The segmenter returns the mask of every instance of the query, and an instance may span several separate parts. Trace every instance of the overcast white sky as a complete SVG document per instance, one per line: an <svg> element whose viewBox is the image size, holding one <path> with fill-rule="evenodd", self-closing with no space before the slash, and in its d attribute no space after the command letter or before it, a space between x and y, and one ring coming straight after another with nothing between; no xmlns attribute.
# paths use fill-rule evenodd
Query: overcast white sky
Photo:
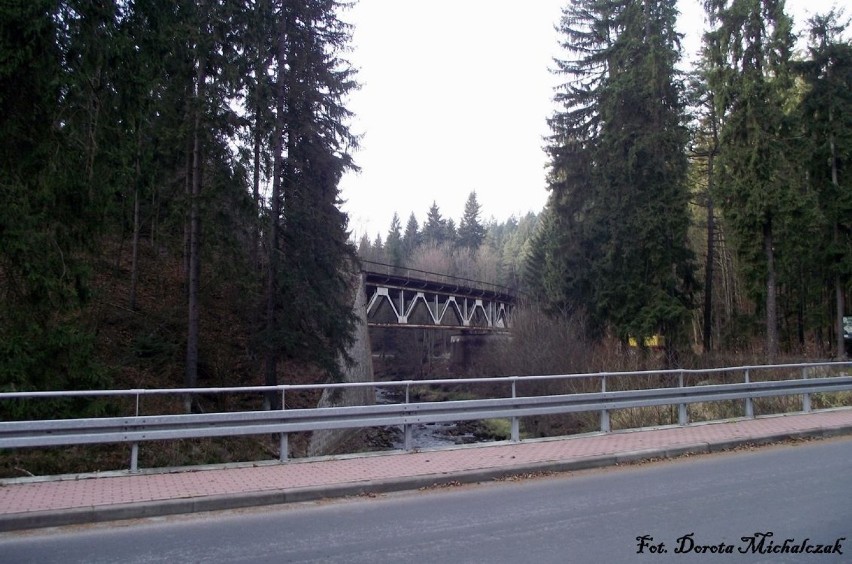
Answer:
<svg viewBox="0 0 852 564"><path fill-rule="evenodd" d="M469 192L476 190L484 221L493 216L499 221L542 209L546 201L544 137L549 132L545 120L553 113L553 89L560 81L549 72L554 56L561 56L554 27L567 0L361 0L341 17L355 26L350 62L358 69L362 88L351 96L349 108L356 113L352 132L363 134L362 147L354 156L362 172L345 176L340 187L354 235L386 236L394 211L399 213L403 228L412 211L422 225L432 201L436 201L444 217L459 221ZM685 54L691 55L698 49L704 22L699 0L680 0L679 30L686 34ZM788 0L787 9L799 31L811 15L828 11L836 0Z"/></svg>

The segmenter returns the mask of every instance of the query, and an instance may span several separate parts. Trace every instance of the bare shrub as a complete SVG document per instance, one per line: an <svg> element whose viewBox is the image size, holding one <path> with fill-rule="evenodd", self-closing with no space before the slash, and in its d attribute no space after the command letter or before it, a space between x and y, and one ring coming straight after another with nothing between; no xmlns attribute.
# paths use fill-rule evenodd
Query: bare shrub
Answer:
<svg viewBox="0 0 852 564"><path fill-rule="evenodd" d="M584 333L582 317L550 317L537 306L516 307L511 318L511 338L494 356L494 363L490 368L498 375L541 375L585 372L593 355L592 346L588 343Z"/></svg>

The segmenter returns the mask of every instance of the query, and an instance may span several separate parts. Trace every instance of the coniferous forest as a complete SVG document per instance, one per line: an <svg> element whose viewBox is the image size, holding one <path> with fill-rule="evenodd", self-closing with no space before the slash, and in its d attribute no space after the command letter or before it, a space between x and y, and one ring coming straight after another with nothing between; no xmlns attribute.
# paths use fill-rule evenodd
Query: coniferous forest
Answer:
<svg viewBox="0 0 852 564"><path fill-rule="evenodd" d="M758 347L767 362L788 354L826 358L844 356L842 321L852 286L852 51L845 16L834 12L814 17L807 25L807 50L800 53L783 0L708 0L702 56L688 72L682 71L675 0L567 0L558 27L562 49L547 151L549 201L544 210L524 217L486 220L474 186L460 219L442 217L438 201L428 210L400 210L385 233L354 238L340 206L339 180L357 166L358 137L351 132L347 96L359 83L346 55L352 41L344 2L332 0L5 0L0 12L0 391L280 383L295 371L335 379L355 326L350 290L358 258L508 285L554 318L581 319L584 338L625 341L662 335L670 363L693 351L745 353Z"/></svg>

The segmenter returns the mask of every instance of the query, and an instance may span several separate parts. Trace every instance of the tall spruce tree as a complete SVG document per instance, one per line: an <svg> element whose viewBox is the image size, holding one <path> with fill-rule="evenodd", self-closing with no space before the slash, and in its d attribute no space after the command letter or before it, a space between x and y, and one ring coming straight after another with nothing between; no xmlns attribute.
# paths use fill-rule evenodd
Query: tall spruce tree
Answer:
<svg viewBox="0 0 852 564"><path fill-rule="evenodd" d="M543 224L552 240L544 244L542 278L552 305L562 310L586 307L596 328L608 327L623 339L631 335L639 338L661 333L676 346L692 305L695 286L693 257L687 246L688 208L685 149L688 135L684 126L682 93L675 66L679 57L679 39L674 29L677 13L674 0L583 1L574 3L564 10L561 25L564 46L573 57L559 61L557 72L568 79L555 96L561 108L549 122L553 131L548 148L551 158L549 219Z"/></svg>
<svg viewBox="0 0 852 564"><path fill-rule="evenodd" d="M401 224L398 214L395 212L392 219L391 225L389 229L385 244L385 250L387 257L389 263L394 266L401 266L403 262L403 250Z"/></svg>
<svg viewBox="0 0 852 564"><path fill-rule="evenodd" d="M448 241L447 220L443 218L437 203L433 201L432 205L428 211L427 218L422 231L422 242L430 245L439 246Z"/></svg>
<svg viewBox="0 0 852 564"><path fill-rule="evenodd" d="M696 195L705 212L706 232L705 238L706 250L704 265L704 273L702 325L702 344L705 353L713 350L714 293L717 229L714 197L715 163L719 147L718 133L719 121L716 113L715 96L708 86L708 78L715 64L709 52L705 50L704 55L690 81L690 103L693 109L693 125L690 156L698 188Z"/></svg>
<svg viewBox="0 0 852 564"><path fill-rule="evenodd" d="M480 219L481 207L477 199L475 190L469 194L465 205L464 212L458 230L458 245L473 252L479 249L485 238L485 228L482 224Z"/></svg>
<svg viewBox="0 0 852 564"><path fill-rule="evenodd" d="M111 125L116 118L112 69L117 10L115 2L98 3L37 1L4 3L0 10L0 163L0 313L0 390L86 389L103 387L107 376L93 357L94 335L79 316L91 297L89 254L96 252L111 191L117 187L118 179L106 165L117 156L112 152ZM58 412L53 405L41 416L56 416Z"/></svg>
<svg viewBox="0 0 852 564"><path fill-rule="evenodd" d="M270 73L274 68L277 32L273 15L272 0L256 0L245 6L241 21L245 27L245 55L242 59L240 73L243 77L243 86L247 113L251 124L243 134L244 142L251 149L243 152L245 160L251 160L250 168L252 172L252 198L255 210L255 222L252 238L252 264L256 270L260 271L260 241L262 228L261 221L261 181L271 176L270 171L271 167L270 156L272 152L271 142L274 123L275 98L274 85L270 79Z"/></svg>
<svg viewBox="0 0 852 564"><path fill-rule="evenodd" d="M548 138L547 150L550 160L548 179L549 199L536 234L534 248L525 275L532 292L539 297L550 311L566 313L587 309L590 330L596 334L604 328L605 320L598 314L593 293L595 284L593 261L602 255L602 245L606 235L603 225L596 216L600 211L600 191L595 176L600 165L594 158L602 123L600 106L609 72L608 58L614 37L614 14L622 7L615 1L590 2L572 2L563 9L558 29L565 58L556 59L554 73L567 80L556 89L554 101L561 108L547 121L552 133Z"/></svg>
<svg viewBox="0 0 852 564"><path fill-rule="evenodd" d="M755 295L763 296L766 334L766 356L769 361L775 359L779 351L777 249L784 241L777 236L797 204L793 181L797 176L790 161L791 147L784 134L786 122L785 108L791 86L790 61L794 41L790 18L785 14L783 0L710 0L705 4L713 28L706 40L723 61L709 84L716 93L717 109L721 119L718 189L725 217L735 231L739 253L749 266Z"/></svg>
<svg viewBox="0 0 852 564"><path fill-rule="evenodd" d="M840 21L837 12L832 11L810 19L809 58L797 66L807 86L800 105L804 132L808 141L806 159L809 164L809 178L817 193L818 206L823 219L822 242L820 246L817 260L827 267L826 278L830 280L834 297L834 319L833 328L835 356L841 359L846 357L842 323L846 308L845 292L852 277L852 177L848 172L852 159L852 124L848 118L852 113L852 45L842 39L847 24Z"/></svg>
<svg viewBox="0 0 852 564"><path fill-rule="evenodd" d="M407 263L411 258L415 250L420 244L421 235L418 222L413 212L411 212L406 225L402 240L404 262Z"/></svg>
<svg viewBox="0 0 852 564"><path fill-rule="evenodd" d="M337 17L344 4L331 0L320 0L308 3L280 0L277 5L278 27L276 113L276 129L273 143L275 165L270 223L269 278L267 289L267 340L266 383L276 383L277 359L315 363L335 379L340 376L339 359L346 356L356 320L351 309L353 247L348 242L347 217L339 208L339 182L343 172L354 167L350 154L357 141L348 128L350 113L343 104L345 97L356 85L351 67L342 57L350 39L350 28Z"/></svg>
<svg viewBox="0 0 852 564"><path fill-rule="evenodd" d="M230 26L237 24L235 5L211 0L195 0L188 11L188 52L190 62L189 73L185 76L187 96L186 113L186 194L187 198L185 236L187 303L187 338L185 372L185 387L197 387L200 347L202 227L206 204L221 199L214 186L224 181L230 187L235 187L244 195L242 182L233 178L234 168L228 161L231 157L227 141L236 137L232 126L236 119L229 102L241 88L236 61L238 54L233 43L234 35L242 36L243 28ZM187 411L194 407L186 403Z"/></svg>

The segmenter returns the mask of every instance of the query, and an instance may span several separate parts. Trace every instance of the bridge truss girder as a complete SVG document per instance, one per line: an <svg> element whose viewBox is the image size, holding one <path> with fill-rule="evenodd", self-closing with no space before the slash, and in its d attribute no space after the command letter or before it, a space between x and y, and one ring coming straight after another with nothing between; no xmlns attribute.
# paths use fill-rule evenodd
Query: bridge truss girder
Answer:
<svg viewBox="0 0 852 564"><path fill-rule="evenodd" d="M500 332L508 332L508 319L511 307L510 301L499 296L480 296L468 295L464 292L429 291L425 289L399 287L367 283L367 318L369 326L384 327L446 329L464 329Z"/></svg>

